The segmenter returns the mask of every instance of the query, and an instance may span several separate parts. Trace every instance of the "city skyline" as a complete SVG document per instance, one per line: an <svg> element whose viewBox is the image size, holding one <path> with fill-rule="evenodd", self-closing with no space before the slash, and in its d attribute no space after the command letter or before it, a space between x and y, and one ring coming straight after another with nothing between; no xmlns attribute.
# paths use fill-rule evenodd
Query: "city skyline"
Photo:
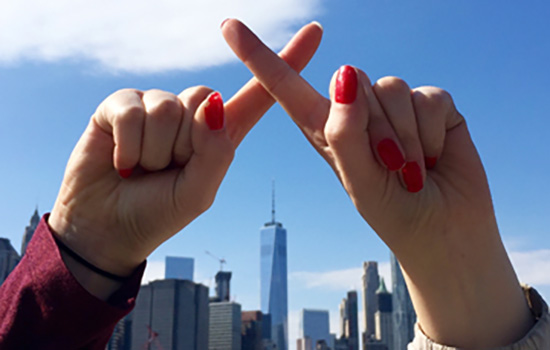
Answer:
<svg viewBox="0 0 550 350"><path fill-rule="evenodd" d="M209 13L200 1L187 8L182 1L170 0L154 6L128 6L132 13L118 18L110 11L86 11L82 8L66 8L71 2L59 3L58 16L47 10L48 3L31 0L34 5L25 7L23 2L10 2L0 28L11 39L0 38L0 80L0 121L0 148L3 152L0 211L1 237L8 238L19 254L24 231L36 207L41 214L52 210L69 155L99 103L116 90L129 87L145 90L155 88L178 94L185 88L201 84L220 91L226 102L252 75L237 59L223 41L218 25L227 17L240 18L275 50L280 50L291 34L314 19L324 26L324 34L319 50L302 74L314 88L327 96L331 76L343 63L363 68L373 82L386 75L402 76L412 87L431 84L448 90L466 121L487 173L500 231L521 282L533 285L550 301L550 239L547 215L550 210L550 195L547 132L550 128L548 92L550 50L548 18L550 2L516 3L406 1L388 2L342 2L267 0L245 8L246 3L217 2ZM339 301L349 289L362 290L363 261L376 261L389 289L391 280L389 250L358 213L329 166L319 156L280 106L275 105L244 139L210 209L150 256L145 280L163 278L165 256L183 256L195 258L195 281L213 287L220 263L203 253L207 250L227 260L226 269L232 271L231 299L242 304L244 310L260 310L259 228L268 220L271 207L271 179L277 179L277 214L289 233L287 238L289 350L294 348L301 308L329 309L331 332L337 332ZM155 68L155 72L139 70L129 63L124 71L105 61L108 56L118 63L133 57ZM152 25L136 36L136 19L147 17ZM199 58L203 66L192 66L188 60ZM359 316L359 332L364 332L363 317ZM159 57L171 58L160 63Z"/></svg>

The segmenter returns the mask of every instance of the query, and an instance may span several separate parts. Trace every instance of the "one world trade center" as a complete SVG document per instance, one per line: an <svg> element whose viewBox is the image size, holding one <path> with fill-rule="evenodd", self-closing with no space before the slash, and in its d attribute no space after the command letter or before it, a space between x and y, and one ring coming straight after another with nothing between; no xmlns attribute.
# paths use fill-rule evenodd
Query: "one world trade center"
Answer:
<svg viewBox="0 0 550 350"><path fill-rule="evenodd" d="M287 275L287 233L282 224L275 221L275 212L273 203L272 217L272 221L264 225L261 229L261 266L260 270L261 290L261 307L262 313L271 315L271 339L277 346L278 350L288 350L288 298Z"/></svg>

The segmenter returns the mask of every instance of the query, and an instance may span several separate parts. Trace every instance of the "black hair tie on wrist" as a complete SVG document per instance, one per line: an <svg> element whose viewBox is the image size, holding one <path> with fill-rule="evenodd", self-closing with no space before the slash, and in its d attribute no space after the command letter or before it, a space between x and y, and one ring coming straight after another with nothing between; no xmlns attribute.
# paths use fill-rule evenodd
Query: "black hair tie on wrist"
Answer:
<svg viewBox="0 0 550 350"><path fill-rule="evenodd" d="M119 276L106 271L97 267L89 262L73 251L63 243L59 239L53 235L56 242L59 248L65 252L75 260L89 269L98 274L105 277L115 281L121 282L126 280L129 278Z"/></svg>

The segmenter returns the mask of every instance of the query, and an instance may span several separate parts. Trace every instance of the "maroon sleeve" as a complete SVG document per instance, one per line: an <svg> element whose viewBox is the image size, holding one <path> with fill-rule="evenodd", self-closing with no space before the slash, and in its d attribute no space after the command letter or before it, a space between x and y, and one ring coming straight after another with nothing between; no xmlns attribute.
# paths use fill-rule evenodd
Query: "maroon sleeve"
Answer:
<svg viewBox="0 0 550 350"><path fill-rule="evenodd" d="M99 349L104 350L116 323L133 309L145 266L145 262L141 265L121 288L106 302L100 300L86 291L75 279L65 265L46 221L47 215L42 218L36 230L23 258L0 288L0 349Z"/></svg>

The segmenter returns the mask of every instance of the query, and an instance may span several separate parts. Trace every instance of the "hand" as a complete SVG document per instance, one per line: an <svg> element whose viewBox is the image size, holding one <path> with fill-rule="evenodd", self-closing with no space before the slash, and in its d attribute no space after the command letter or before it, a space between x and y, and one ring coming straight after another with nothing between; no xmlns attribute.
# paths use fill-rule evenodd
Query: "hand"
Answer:
<svg viewBox="0 0 550 350"><path fill-rule="evenodd" d="M65 244L85 259L102 269L118 275L128 275L160 244L179 231L209 207L230 164L235 150L245 135L275 101L253 78L224 106L220 96L204 86L184 90L179 96L157 90L145 91L121 90L108 97L98 108L70 157L59 194L49 219L51 228ZM319 25L309 24L301 29L282 52L280 56L298 71L304 67L317 49L322 33Z"/></svg>
<svg viewBox="0 0 550 350"><path fill-rule="evenodd" d="M501 242L484 169L464 121L447 92L433 87L422 87L411 90L404 81L393 77L382 78L373 85L365 73L354 67L344 66L335 73L330 85L330 99L324 98L255 37L242 23L232 19L223 26L223 33L228 44L262 84L287 111L313 146L333 169L361 215L387 244L401 262L422 329L435 341L459 347L485 347L505 345L521 338L533 324L516 277Z"/></svg>

